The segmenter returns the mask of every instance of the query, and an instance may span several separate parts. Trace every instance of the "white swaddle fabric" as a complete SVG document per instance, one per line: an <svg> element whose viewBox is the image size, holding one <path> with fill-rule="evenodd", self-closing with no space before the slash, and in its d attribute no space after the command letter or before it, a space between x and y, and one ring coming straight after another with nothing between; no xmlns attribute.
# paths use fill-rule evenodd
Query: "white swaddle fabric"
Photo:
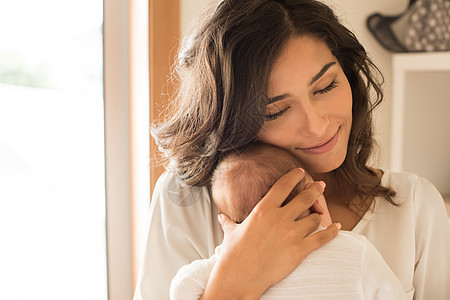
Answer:
<svg viewBox="0 0 450 300"><path fill-rule="evenodd" d="M364 236L346 231L341 231L336 238L329 243L310 254L297 268L284 279L267 290L260 299L341 299L345 300L358 299L378 299L382 300L397 299L406 299L401 283L385 262L380 254L375 248ZM170 300L181 300L198 299L203 292L211 272L220 254L220 245L213 256L209 259L197 260L192 263L182 267L172 281L170 293Z"/></svg>

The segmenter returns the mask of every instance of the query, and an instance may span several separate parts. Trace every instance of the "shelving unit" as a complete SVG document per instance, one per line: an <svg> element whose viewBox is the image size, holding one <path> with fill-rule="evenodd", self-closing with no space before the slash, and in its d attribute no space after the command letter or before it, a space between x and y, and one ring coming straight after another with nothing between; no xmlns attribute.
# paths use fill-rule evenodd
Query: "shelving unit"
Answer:
<svg viewBox="0 0 450 300"><path fill-rule="evenodd" d="M405 156L411 161L417 156L417 160L436 160L429 164L431 168L443 159L441 167L447 170L438 170L440 184L433 182L447 199L450 195L450 175L450 152L442 154L450 146L446 143L443 151L442 142L446 139L450 142L450 52L435 52L433 53L408 53L394 54L392 58L393 87L391 127L391 138L390 169L394 171L405 171L410 166L405 166ZM416 125L411 120L411 107L417 110L422 108L418 115ZM406 136L410 141L414 139L418 141L413 148L410 144L405 147ZM434 134L438 142L437 146L425 144L431 141ZM422 126L429 126L434 129L427 130ZM442 183L444 176L447 184ZM440 132L437 132L436 127L441 128ZM429 152L423 149L429 146ZM418 93L423 88L426 92ZM419 144L422 139L425 145ZM408 110L410 115L405 115ZM440 124L445 124L443 129ZM436 97L441 100L436 101ZM422 175L421 171L417 172Z"/></svg>
<svg viewBox="0 0 450 300"><path fill-rule="evenodd" d="M405 92L405 78L407 72L440 71L446 71L450 72L450 52L445 52L441 53L418 53L394 54L392 59L393 77L392 119L391 146L391 169L395 171L402 171L403 142L404 124ZM449 94L450 92L450 81L449 83Z"/></svg>

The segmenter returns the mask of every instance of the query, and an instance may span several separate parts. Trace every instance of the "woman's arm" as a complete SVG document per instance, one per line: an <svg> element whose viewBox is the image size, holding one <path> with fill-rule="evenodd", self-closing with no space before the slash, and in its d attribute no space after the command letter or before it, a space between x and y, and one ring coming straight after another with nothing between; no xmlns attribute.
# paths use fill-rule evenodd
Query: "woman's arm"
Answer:
<svg viewBox="0 0 450 300"><path fill-rule="evenodd" d="M312 214L303 219L296 221L297 217L310 207L323 192L324 188L320 183L316 182L296 196L293 200L283 207L280 206L293 188L304 177L304 171L295 168L279 179L266 195L258 204L242 224L235 224L223 215L219 215L219 220L225 233L225 237L219 257L201 299L258 299L264 292L268 288L282 279L291 272L314 250L325 244L337 235L338 229L337 225L332 225L326 230L310 235L320 225L320 218L318 214Z"/></svg>
<svg viewBox="0 0 450 300"><path fill-rule="evenodd" d="M442 197L435 187L428 181L420 177L414 191L415 225L415 239L416 249L415 254L416 260L414 274L414 299L450 299L450 228L449 219L447 215Z"/></svg>

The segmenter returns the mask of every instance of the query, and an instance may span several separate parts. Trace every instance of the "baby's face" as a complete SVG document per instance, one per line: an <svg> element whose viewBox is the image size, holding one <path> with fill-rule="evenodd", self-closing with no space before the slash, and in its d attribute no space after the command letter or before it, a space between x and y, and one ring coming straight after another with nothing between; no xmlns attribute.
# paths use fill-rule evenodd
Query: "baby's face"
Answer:
<svg viewBox="0 0 450 300"><path fill-rule="evenodd" d="M320 214L321 218L320 226L327 227L332 224L331 216L330 216L324 196L321 194L314 204L307 210L297 218L297 220L301 219L305 217L314 212L316 212ZM304 179L300 182L300 191L304 190L309 185L313 183L314 183L314 181L310 174L306 171ZM320 211L324 211L321 214Z"/></svg>

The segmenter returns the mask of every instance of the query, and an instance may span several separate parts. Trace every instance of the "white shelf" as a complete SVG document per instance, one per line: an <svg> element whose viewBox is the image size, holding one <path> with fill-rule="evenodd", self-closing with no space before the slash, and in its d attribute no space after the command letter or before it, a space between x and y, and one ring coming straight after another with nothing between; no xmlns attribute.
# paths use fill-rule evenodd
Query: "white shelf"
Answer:
<svg viewBox="0 0 450 300"><path fill-rule="evenodd" d="M391 159L390 168L394 171L402 171L403 144L404 128L405 94L405 78L407 72L437 72L446 71L450 72L450 52L434 52L430 53L405 53L395 54L392 56L393 80L392 115L391 122L392 129L391 134Z"/></svg>
<svg viewBox="0 0 450 300"><path fill-rule="evenodd" d="M394 54L392 57L392 63L394 74L399 72L416 71L443 71L450 70L450 52L433 52L431 53L404 53Z"/></svg>

